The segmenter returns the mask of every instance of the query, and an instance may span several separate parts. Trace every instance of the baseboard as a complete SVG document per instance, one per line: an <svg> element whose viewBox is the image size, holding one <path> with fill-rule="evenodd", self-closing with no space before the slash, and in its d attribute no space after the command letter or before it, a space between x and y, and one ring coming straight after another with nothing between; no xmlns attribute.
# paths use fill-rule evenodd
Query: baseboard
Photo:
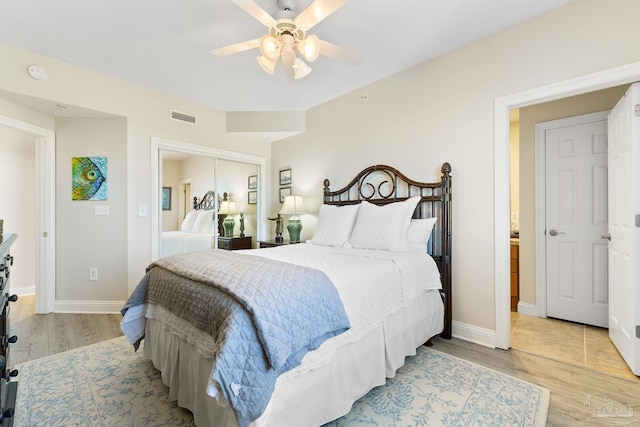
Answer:
<svg viewBox="0 0 640 427"><path fill-rule="evenodd" d="M518 301L517 308L518 313L528 315L539 317L537 307L535 304L519 302Z"/></svg>
<svg viewBox="0 0 640 427"><path fill-rule="evenodd" d="M59 313L97 314L119 314L125 302L126 301L71 301L57 300L54 304L54 312Z"/></svg>
<svg viewBox="0 0 640 427"><path fill-rule="evenodd" d="M458 338L491 348L495 348L495 344L496 338L495 331L471 325L453 321L452 326L452 335L457 338Z"/></svg>
<svg viewBox="0 0 640 427"><path fill-rule="evenodd" d="M16 287L12 285L10 289L10 293L12 294L16 294L19 298L21 296L34 295L35 293L35 286L30 286Z"/></svg>

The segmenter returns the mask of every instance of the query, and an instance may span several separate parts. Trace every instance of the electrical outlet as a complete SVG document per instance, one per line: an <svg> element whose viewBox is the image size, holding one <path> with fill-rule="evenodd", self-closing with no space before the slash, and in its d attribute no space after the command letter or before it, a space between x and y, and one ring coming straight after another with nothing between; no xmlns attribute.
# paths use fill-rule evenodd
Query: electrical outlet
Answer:
<svg viewBox="0 0 640 427"><path fill-rule="evenodd" d="M91 267L90 270L89 280L93 281L97 281L98 279L98 271L96 267Z"/></svg>

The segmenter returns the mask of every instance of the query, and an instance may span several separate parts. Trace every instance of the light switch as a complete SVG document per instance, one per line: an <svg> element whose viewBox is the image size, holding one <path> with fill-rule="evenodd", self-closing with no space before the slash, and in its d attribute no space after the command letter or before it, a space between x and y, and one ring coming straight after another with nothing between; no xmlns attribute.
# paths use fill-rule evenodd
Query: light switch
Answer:
<svg viewBox="0 0 640 427"><path fill-rule="evenodd" d="M108 216L109 214L109 207L108 205L106 206L95 206L95 215L98 216Z"/></svg>
<svg viewBox="0 0 640 427"><path fill-rule="evenodd" d="M147 206L143 204L139 204L138 207L138 215L141 217L146 217L147 215Z"/></svg>

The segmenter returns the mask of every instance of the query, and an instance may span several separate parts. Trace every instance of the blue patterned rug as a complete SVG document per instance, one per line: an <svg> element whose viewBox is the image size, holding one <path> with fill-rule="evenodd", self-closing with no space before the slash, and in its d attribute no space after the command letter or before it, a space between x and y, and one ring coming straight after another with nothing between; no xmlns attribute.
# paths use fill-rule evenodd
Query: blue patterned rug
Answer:
<svg viewBox="0 0 640 427"><path fill-rule="evenodd" d="M166 388L161 381L159 372L138 353L134 353L123 337L19 365L19 381L15 425L20 427L53 426L193 426L191 413L168 401ZM374 389L354 405L350 413L328 425L335 426L545 426L549 402L549 393L546 389L434 350L422 346L415 357L410 357L394 378L387 381L385 385Z"/></svg>

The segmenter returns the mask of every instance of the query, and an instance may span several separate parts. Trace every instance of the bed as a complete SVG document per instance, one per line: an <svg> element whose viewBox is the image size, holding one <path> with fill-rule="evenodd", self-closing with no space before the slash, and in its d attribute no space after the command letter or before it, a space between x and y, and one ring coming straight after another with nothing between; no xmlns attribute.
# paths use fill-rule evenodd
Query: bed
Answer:
<svg viewBox="0 0 640 427"><path fill-rule="evenodd" d="M214 247L214 236L216 232L215 217L214 211L215 205L215 192L209 190L199 201L197 197L193 197L193 209L185 215L185 217L181 224L180 230L170 231L162 231L160 253L162 257L168 256L181 253L210 249Z"/></svg>
<svg viewBox="0 0 640 427"><path fill-rule="evenodd" d="M196 426L319 426L348 413L353 403L374 387L385 383L417 348L439 334L445 338L451 338L451 166L445 162L439 182L415 182L392 167L381 165L366 168L341 190L331 191L329 180L324 180L324 198L316 231L308 243L271 248L231 252L213 250L165 258L152 265L141 282L145 295L156 280L161 291L186 293L193 305L209 304L199 293L210 276L230 276L236 269L248 282L240 293L242 298L254 288L253 281L267 280L265 276L304 283L301 291L288 282L286 292L275 293L275 298L291 293L302 301L292 309L299 312L310 302L304 298L328 298L315 305L322 309L318 317L309 316L318 340L308 344L308 351L283 353L262 342L265 338L258 330L271 328L272 323L251 319L255 327L243 332L240 340L210 331L211 323L230 324L245 316L244 310L234 311L233 320L221 320L209 310L200 320L186 321L174 306L186 305L171 295L163 305L157 296L135 297L138 287L123 309L122 330L135 347L144 338L144 353L162 373L162 379L169 388L169 398L193 412ZM257 384L255 362L261 358L274 382L262 408L245 408L238 397ZM315 281L321 282L326 277L339 298L324 289L316 292ZM227 368L225 354L233 354L241 363ZM261 283L257 293L270 293L272 283ZM318 273L319 277L307 280L308 273ZM181 275L183 285L170 279ZM255 271L270 272L256 278Z"/></svg>

